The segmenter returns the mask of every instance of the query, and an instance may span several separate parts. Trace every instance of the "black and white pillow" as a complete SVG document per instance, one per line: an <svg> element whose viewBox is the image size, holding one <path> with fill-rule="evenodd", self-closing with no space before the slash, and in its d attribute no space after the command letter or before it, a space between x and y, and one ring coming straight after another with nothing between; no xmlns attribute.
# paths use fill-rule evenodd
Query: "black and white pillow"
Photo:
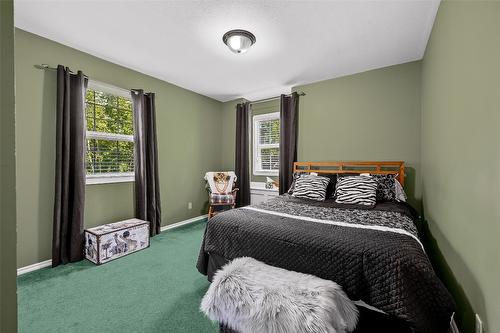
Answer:
<svg viewBox="0 0 500 333"><path fill-rule="evenodd" d="M299 173L297 172L293 174L293 180L291 185L287 193L293 196L293 192L295 187L296 180L302 176L310 175L326 177L329 178L329 184L328 184L325 197L326 199L334 197L336 184L337 180L337 174L321 173Z"/></svg>
<svg viewBox="0 0 500 333"><path fill-rule="evenodd" d="M308 175L305 173L301 173L295 172L293 175L293 180L289 189L287 193L291 195L293 194L295 186L296 180L302 176Z"/></svg>
<svg viewBox="0 0 500 333"><path fill-rule="evenodd" d="M292 194L294 197L319 201L324 201L326 196L326 190L330 181L330 179L326 177L310 175L302 175L296 179L294 189Z"/></svg>
<svg viewBox="0 0 500 333"><path fill-rule="evenodd" d="M396 201L396 178L395 180L396 175L392 174L375 174L371 175L378 184L377 189L377 202L390 201Z"/></svg>
<svg viewBox="0 0 500 333"><path fill-rule="evenodd" d="M402 186L396 178L395 183L395 197L396 201L401 202L406 202L407 198L407 197L404 190Z"/></svg>
<svg viewBox="0 0 500 333"><path fill-rule="evenodd" d="M337 182L337 174L319 173L320 176L329 178L329 183L327 187L326 193L326 197L327 199L332 198L334 197L336 184Z"/></svg>
<svg viewBox="0 0 500 333"><path fill-rule="evenodd" d="M357 204L369 206L372 206L376 204L377 193L377 183L371 176L352 176L348 177L338 177L336 191L335 195L337 203L348 204Z"/></svg>

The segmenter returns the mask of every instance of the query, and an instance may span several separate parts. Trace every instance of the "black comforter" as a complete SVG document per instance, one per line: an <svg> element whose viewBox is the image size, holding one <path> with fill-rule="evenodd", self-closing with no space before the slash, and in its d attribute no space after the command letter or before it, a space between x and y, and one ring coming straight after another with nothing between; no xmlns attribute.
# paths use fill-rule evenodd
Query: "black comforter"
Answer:
<svg viewBox="0 0 500 333"><path fill-rule="evenodd" d="M239 257L249 256L271 265L295 271L311 274L334 281L342 286L351 299L360 300L405 321L417 332L447 332L454 306L451 296L435 274L419 240L414 222L414 212L407 204L393 203L378 204L372 209L340 206L330 201L319 203L297 199L285 194L262 204L232 210L213 217L207 225L197 265L198 270L206 276L210 253L229 260Z"/></svg>

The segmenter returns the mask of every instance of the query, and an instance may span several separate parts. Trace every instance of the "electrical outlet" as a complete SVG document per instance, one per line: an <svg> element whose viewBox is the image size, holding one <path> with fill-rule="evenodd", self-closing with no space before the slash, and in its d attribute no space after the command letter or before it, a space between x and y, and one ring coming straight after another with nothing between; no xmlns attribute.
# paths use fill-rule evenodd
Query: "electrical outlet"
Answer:
<svg viewBox="0 0 500 333"><path fill-rule="evenodd" d="M475 315L475 333L483 333L483 324L481 319L477 313Z"/></svg>
<svg viewBox="0 0 500 333"><path fill-rule="evenodd" d="M192 208L192 202L188 202L188 210L191 210Z"/></svg>

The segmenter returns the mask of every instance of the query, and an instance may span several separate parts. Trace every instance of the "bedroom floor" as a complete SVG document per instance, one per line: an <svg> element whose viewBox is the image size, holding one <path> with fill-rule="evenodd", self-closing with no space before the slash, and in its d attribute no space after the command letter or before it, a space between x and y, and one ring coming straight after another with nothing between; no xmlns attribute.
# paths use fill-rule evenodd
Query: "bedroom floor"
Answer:
<svg viewBox="0 0 500 333"><path fill-rule="evenodd" d="M218 327L207 319L198 309L200 301L209 285L206 277L199 274L195 267L205 223L199 222L191 225L165 232L152 239L150 248L105 264L101 266L97 266L85 260L81 262L58 267L54 269L47 268L20 276L18 282L19 332L119 332L218 332Z"/></svg>

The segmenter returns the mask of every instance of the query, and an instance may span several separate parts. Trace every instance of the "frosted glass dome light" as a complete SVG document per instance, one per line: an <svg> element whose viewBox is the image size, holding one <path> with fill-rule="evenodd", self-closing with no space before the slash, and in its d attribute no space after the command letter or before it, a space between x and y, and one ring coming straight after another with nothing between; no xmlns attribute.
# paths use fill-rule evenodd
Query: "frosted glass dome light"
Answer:
<svg viewBox="0 0 500 333"><path fill-rule="evenodd" d="M232 30L225 33L223 37L223 41L228 47L231 51L238 54L247 52L246 51L257 41L254 35L248 31L244 30L238 30Z"/></svg>

